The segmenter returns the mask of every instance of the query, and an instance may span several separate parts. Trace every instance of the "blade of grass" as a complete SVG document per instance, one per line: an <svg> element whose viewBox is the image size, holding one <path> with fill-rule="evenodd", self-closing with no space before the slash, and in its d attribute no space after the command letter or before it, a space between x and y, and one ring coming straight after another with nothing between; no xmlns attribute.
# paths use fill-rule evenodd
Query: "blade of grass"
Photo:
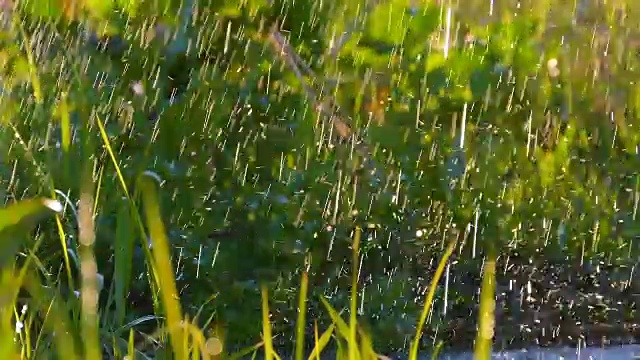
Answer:
<svg viewBox="0 0 640 360"><path fill-rule="evenodd" d="M128 344L128 351L127 359L131 360L135 360L135 352L136 354L135 348L135 344L134 331L132 327L129 331Z"/></svg>
<svg viewBox="0 0 640 360"><path fill-rule="evenodd" d="M126 197L130 199L129 191L123 176L119 165L112 148L109 140L108 135L100 118L96 115L96 122L98 126L101 138L114 167L116 171L117 177L124 192Z"/></svg>
<svg viewBox="0 0 640 360"><path fill-rule="evenodd" d="M358 327L358 333L360 334L361 342L360 350L361 356L365 359L378 359L380 356L374 351L372 342L370 337L362 328Z"/></svg>
<svg viewBox="0 0 640 360"><path fill-rule="evenodd" d="M336 325L331 324L328 329L324 331L322 335L318 339L318 331L317 322L314 322L314 331L315 345L308 359L309 360L314 360L312 359L320 360L320 355L329 342L334 331Z"/></svg>
<svg viewBox="0 0 640 360"><path fill-rule="evenodd" d="M315 353L317 360L319 360L319 353L321 352L320 348L320 344L318 338L318 330L317 321L314 321L314 335L315 345L311 355L308 360L311 360L315 351ZM333 323L328 330L331 329L331 333L333 330ZM325 331L326 334L329 331Z"/></svg>
<svg viewBox="0 0 640 360"><path fill-rule="evenodd" d="M349 339L350 329L346 322L341 318L339 314L328 302L324 297L320 297L320 300L327 309L328 313L332 320L337 326L338 331L340 335L346 339Z"/></svg>
<svg viewBox="0 0 640 360"><path fill-rule="evenodd" d="M267 285L263 285L261 290L262 304L262 311L263 333L263 339L265 344L264 348L265 354L265 360L274 360L274 353L272 341L271 327L269 310L268 297L268 290L266 286Z"/></svg>
<svg viewBox="0 0 640 360"><path fill-rule="evenodd" d="M89 360L97 360L101 359L100 345L98 328L99 324L97 316L99 291L98 293L97 274L97 265L94 254L95 232L93 209L93 197L91 193L92 184L90 171L86 171L85 176L84 188L80 196L78 211L78 237L80 244L81 278L81 304L82 320L81 325L83 337L84 353L85 358Z"/></svg>
<svg viewBox="0 0 640 360"><path fill-rule="evenodd" d="M62 92L59 101L57 114L60 118L61 136L61 142L62 148L65 153L68 153L70 148L71 142L71 130L70 111L70 107L68 101L68 92Z"/></svg>
<svg viewBox="0 0 640 360"><path fill-rule="evenodd" d="M67 275L67 280L69 283L69 289L75 289L74 279L73 278L73 274L71 270L71 264L69 256L69 251L66 240L67 238L60 215L55 215L56 222L56 226L59 240L63 250L63 255L65 268ZM75 265L78 266L78 264Z"/></svg>
<svg viewBox="0 0 640 360"><path fill-rule="evenodd" d="M144 172L138 181L139 187L142 195L147 225L150 231L153 251L152 256L158 272L159 290L166 314L170 340L175 357L175 359L180 360L186 359L185 355L182 350L184 332L182 328L182 312L180 304L178 300L178 294L172 268L169 245L158 202L158 196L155 183L158 179L157 175L149 172Z"/></svg>
<svg viewBox="0 0 640 360"><path fill-rule="evenodd" d="M359 276L359 271L358 267L359 261L359 249L361 233L360 227L356 227L352 247L353 252L352 265L352 284L350 304L350 328L348 342L350 360L356 360L360 359L360 355L357 340L357 300L358 292L357 287Z"/></svg>
<svg viewBox="0 0 640 360"><path fill-rule="evenodd" d="M474 359L479 360L488 360L491 358L492 344L495 326L495 290L496 286L495 281L495 255L494 251L490 251L489 256L485 259L483 271L483 276L480 297L480 304L478 326L476 337L474 353Z"/></svg>
<svg viewBox="0 0 640 360"><path fill-rule="evenodd" d="M0 267L4 267L9 263L13 262L18 251L29 236L23 236L28 233L31 228L36 225L39 220L48 215L58 213L62 211L62 205L57 201L45 198L30 199L23 200L0 209L0 242L2 242L3 250L0 254Z"/></svg>
<svg viewBox="0 0 640 360"><path fill-rule="evenodd" d="M420 340L422 336L423 328L427 317L430 311L437 286L446 266L448 260L455 248L458 240L455 237L449 244L444 254L439 263L429 289L425 302L417 327L415 337L411 345L409 360L418 360L418 351Z"/></svg>
<svg viewBox="0 0 640 360"><path fill-rule="evenodd" d="M444 343L443 341L439 341L434 350L431 357L431 360L437 360L440 353L443 347Z"/></svg>
<svg viewBox="0 0 640 360"><path fill-rule="evenodd" d="M0 209L0 232L15 226L31 226L42 217L51 213L59 213L62 209L62 205L58 202L54 200L43 198L36 198L19 201L4 208Z"/></svg>
<svg viewBox="0 0 640 360"><path fill-rule="evenodd" d="M141 217L137 209L137 205L135 199L137 197L131 197L117 160L110 143L108 136L100 118L96 117L97 122L101 138L114 167L122 189L128 201L130 202L132 214L141 236L140 237L142 248L148 261L147 263L150 269L149 284L152 289L153 299L154 307L158 307L160 300L157 298L155 288L160 286L159 273L150 250L147 243L148 237ZM100 175L102 176L103 167L101 170Z"/></svg>
<svg viewBox="0 0 640 360"><path fill-rule="evenodd" d="M298 317L296 323L296 330L295 353L295 360L303 360L304 342L304 330L306 322L306 308L308 285L308 275L307 271L303 271L301 278L301 287L299 296L298 313Z"/></svg>
<svg viewBox="0 0 640 360"><path fill-rule="evenodd" d="M29 38L25 31L21 21L16 17L16 21L14 22L17 26L20 34L22 38L29 67L29 73L34 95L37 104L42 104L43 102L42 88L41 85L31 47L31 43Z"/></svg>
<svg viewBox="0 0 640 360"><path fill-rule="evenodd" d="M186 342L190 349L191 347L194 355L188 358L197 359L201 359L207 360L211 358L211 355L209 351L206 346L206 342L205 337L201 329L199 328L190 321L185 321L187 331L191 338L193 338L193 342ZM184 337L187 338L187 336Z"/></svg>

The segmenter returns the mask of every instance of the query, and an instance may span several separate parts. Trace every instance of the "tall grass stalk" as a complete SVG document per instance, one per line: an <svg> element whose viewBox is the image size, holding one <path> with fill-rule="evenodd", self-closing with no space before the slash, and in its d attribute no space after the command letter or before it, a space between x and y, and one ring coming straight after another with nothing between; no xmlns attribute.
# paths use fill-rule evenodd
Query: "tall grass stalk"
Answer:
<svg viewBox="0 0 640 360"><path fill-rule="evenodd" d="M352 247L353 258L352 259L352 282L351 287L349 335L348 340L350 360L360 360L360 355L357 344L357 302L358 288L357 288L359 276L359 249L361 234L361 230L359 226L355 230Z"/></svg>
<svg viewBox="0 0 640 360"><path fill-rule="evenodd" d="M82 327L84 351L85 358L89 360L101 360L100 345L98 331L99 326L98 322L97 313L99 291L97 281L97 265L93 250L95 239L93 208L93 198L91 194L91 183L87 180L91 178L91 174L85 174L86 178L83 191L81 195L78 209L79 211L79 233L81 268L81 295Z"/></svg>
<svg viewBox="0 0 640 360"><path fill-rule="evenodd" d="M263 285L261 290L262 308L262 318L263 336L265 356L265 360L274 360L275 357L274 352L272 340L272 336L270 318L270 314L268 300L268 290L266 286L267 285Z"/></svg>
<svg viewBox="0 0 640 360"><path fill-rule="evenodd" d="M169 242L167 238L158 201L156 186L157 177L152 173L147 172L140 177L138 183L142 194L147 226L149 229L153 251L152 250L153 260L158 273L159 290L167 320L167 326L174 355L177 360L187 359L183 350L184 338L184 327L181 308L172 268L169 246Z"/></svg>
<svg viewBox="0 0 640 360"><path fill-rule="evenodd" d="M301 284L299 297L298 310L298 316L296 322L296 330L295 353L295 360L303 360L304 344L306 317L307 292L308 290L308 274L306 270L302 273L301 280Z"/></svg>
<svg viewBox="0 0 640 360"><path fill-rule="evenodd" d="M494 251L490 251L488 256L485 260L483 267L483 275L481 289L479 314L474 353L474 359L479 360L488 360L491 358L492 342L494 336L495 322L495 308L496 304L495 299L495 263L496 261Z"/></svg>
<svg viewBox="0 0 640 360"><path fill-rule="evenodd" d="M453 238L448 245L444 254L439 263L429 289L425 302L417 327L414 339L411 345L409 357L409 360L418 360L418 352L420 340L422 336L424 324L430 311L437 287L437 285L444 272L447 262L454 250L457 244L457 238Z"/></svg>

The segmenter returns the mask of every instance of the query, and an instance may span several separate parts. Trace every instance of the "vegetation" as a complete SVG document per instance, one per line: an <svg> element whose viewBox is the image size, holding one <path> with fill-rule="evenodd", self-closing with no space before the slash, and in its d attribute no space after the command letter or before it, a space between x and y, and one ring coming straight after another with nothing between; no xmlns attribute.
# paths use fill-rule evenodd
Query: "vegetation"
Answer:
<svg viewBox="0 0 640 360"><path fill-rule="evenodd" d="M638 84L638 5L630 1L488 1L450 2L395 0L376 1L246 0L120 1L2 0L0 51L0 195L6 207L1 210L0 351L1 358L132 359L240 358L260 353L266 358L373 359L399 351L413 360L451 346L475 349L477 359L487 359L493 347L600 339L619 342L638 339L640 281L633 274L639 258L637 209L640 198L640 88Z"/></svg>

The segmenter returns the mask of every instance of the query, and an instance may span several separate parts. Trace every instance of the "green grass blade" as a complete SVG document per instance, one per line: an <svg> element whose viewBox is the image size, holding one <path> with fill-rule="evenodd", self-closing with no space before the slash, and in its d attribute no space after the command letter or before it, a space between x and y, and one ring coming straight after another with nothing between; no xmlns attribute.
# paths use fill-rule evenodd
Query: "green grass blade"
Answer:
<svg viewBox="0 0 640 360"><path fill-rule="evenodd" d="M128 349L128 359L133 360L135 360L135 353L136 355L135 348L135 342L134 331L132 327L129 331L128 344L127 351Z"/></svg>
<svg viewBox="0 0 640 360"><path fill-rule="evenodd" d="M334 331L336 325L331 324L328 329L324 331L322 335L318 339L317 322L314 327L315 331L315 345L308 359L309 360L320 360L320 355L329 342Z"/></svg>
<svg viewBox="0 0 640 360"><path fill-rule="evenodd" d="M184 332L182 328L182 312L178 297L171 260L169 245L161 215L156 187L157 178L154 174L146 172L139 179L138 183L143 198L143 202L146 220L149 230L153 249L152 254L153 258L158 274L160 296L162 300L166 314L168 330L170 335L170 339L176 360L181 360L186 359L185 354L182 352Z"/></svg>
<svg viewBox="0 0 640 360"><path fill-rule="evenodd" d="M57 201L45 198L33 199L23 200L0 209L0 232L4 231L9 228L16 226L31 226L35 225L35 222L44 216L54 213L58 213L62 211L62 205Z"/></svg>
<svg viewBox="0 0 640 360"><path fill-rule="evenodd" d="M84 186L84 190L81 194L79 204L78 213L79 217L78 222L78 237L80 244L81 274L81 304L82 320L81 325L83 337L84 353L85 360L97 360L101 359L101 348L99 338L98 303L98 297L99 297L97 265L94 253L95 235L95 228L93 210L93 197L90 191L93 183L87 181Z"/></svg>
<svg viewBox="0 0 640 360"><path fill-rule="evenodd" d="M475 344L474 355L474 359L479 360L488 360L491 358L492 344L495 326L495 291L496 287L495 278L495 256L492 251L484 263L483 276L480 297L480 303L478 327Z"/></svg>
<svg viewBox="0 0 640 360"><path fill-rule="evenodd" d="M444 343L443 341L439 341L432 353L431 360L437 360L440 353L444 345Z"/></svg>
<svg viewBox="0 0 640 360"><path fill-rule="evenodd" d="M369 335L362 329L358 326L358 332L360 335L361 340L360 353L363 359L376 359L380 356L374 351L372 341Z"/></svg>
<svg viewBox="0 0 640 360"><path fill-rule="evenodd" d="M101 138L114 167L123 192L132 205L132 214L140 232L140 237L142 248L148 261L150 277L149 278L149 284L152 290L154 306L157 306L160 302L156 295L157 291L153 290L155 287L160 286L159 273L149 247L147 245L147 241L148 237L141 219L141 215L138 213L135 199L131 197L114 152L103 124L100 118L97 116L97 122ZM105 167L102 167L100 173L100 177L101 179Z"/></svg>
<svg viewBox="0 0 640 360"><path fill-rule="evenodd" d="M100 133L101 138L109 156L113 164L117 174L118 179L125 194L127 198L130 198L129 192L121 170L110 143L108 136L101 119L97 116L96 122L98 126Z"/></svg>
<svg viewBox="0 0 640 360"><path fill-rule="evenodd" d="M355 231L352 247L353 252L352 265L352 285L350 303L350 326L348 339L349 353L350 360L356 360L360 359L360 354L358 349L357 334L357 302L358 290L357 290L359 275L359 249L361 233L361 230L358 226Z"/></svg>
<svg viewBox="0 0 640 360"><path fill-rule="evenodd" d="M304 330L306 322L306 305L307 301L308 281L308 273L304 271L301 278L301 287L299 296L298 313L298 317L296 323L296 330L295 353L295 360L303 360L304 342Z"/></svg>
<svg viewBox="0 0 640 360"><path fill-rule="evenodd" d="M350 329L346 322L341 318L339 314L328 302L324 297L320 297L321 301L327 310L333 322L337 325L338 333L346 339L349 339Z"/></svg>
<svg viewBox="0 0 640 360"><path fill-rule="evenodd" d="M65 91L61 95L58 106L58 115L60 119L61 135L61 142L62 148L65 153L68 153L70 148L71 142L71 130L70 111L70 107L68 101L68 95Z"/></svg>
<svg viewBox="0 0 640 360"><path fill-rule="evenodd" d="M14 260L17 253L28 237L26 235L37 222L45 217L62 211L62 205L57 201L45 198L38 198L19 201L4 208L0 209L0 239L3 249L0 253L0 267L3 267Z"/></svg>
<svg viewBox="0 0 640 360"><path fill-rule="evenodd" d="M69 288L75 288L73 276L73 273L71 269L71 264L69 256L69 250L67 244L67 238L60 215L56 214L55 218L56 222L56 226L59 240L63 251L63 255L65 268L67 275L67 279L69 283ZM75 266L80 265L76 263Z"/></svg>
<svg viewBox="0 0 640 360"><path fill-rule="evenodd" d="M439 281L444 271L447 262L456 247L457 240L455 239L451 241L446 249L445 253L441 259L436 270L434 277L430 285L429 291L425 300L425 304L418 323L414 340L413 340L410 351L409 360L418 360L418 351L420 339L422 337L423 327L426 321L426 319L430 311L437 287Z"/></svg>
<svg viewBox="0 0 640 360"><path fill-rule="evenodd" d="M30 78L34 96L37 104L43 104L43 97L42 88L40 80L38 76L38 70L33 54L31 47L31 42L20 20L15 21L17 25L21 36L22 36L26 55L29 67L29 76Z"/></svg>
<svg viewBox="0 0 640 360"><path fill-rule="evenodd" d="M206 345L207 341L202 330L192 323L185 320L186 329L193 341L184 340L188 347L187 351L192 350L192 356L189 358L196 359L200 359L207 360L211 358L211 353ZM185 336L185 340L190 337Z"/></svg>
<svg viewBox="0 0 640 360"><path fill-rule="evenodd" d="M265 355L265 360L272 360L275 358L272 340L271 326L270 319L268 299L268 291L267 287L263 284L261 293L262 301L262 313L263 331L263 335Z"/></svg>

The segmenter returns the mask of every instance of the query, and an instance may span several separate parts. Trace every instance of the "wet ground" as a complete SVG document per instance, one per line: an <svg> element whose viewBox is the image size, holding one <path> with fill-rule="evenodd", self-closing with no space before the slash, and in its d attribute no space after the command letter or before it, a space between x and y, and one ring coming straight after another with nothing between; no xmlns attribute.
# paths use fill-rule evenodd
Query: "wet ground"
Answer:
<svg viewBox="0 0 640 360"><path fill-rule="evenodd" d="M629 360L640 359L640 345L627 345L623 346L599 347L573 348L533 348L518 350L494 353L491 359L502 360L588 360ZM473 359L473 354L469 352L468 353L450 354L446 354L439 357L440 360L469 360ZM424 359L430 359L430 357L425 356Z"/></svg>
<svg viewBox="0 0 640 360"><path fill-rule="evenodd" d="M498 261L495 340L496 349L508 349L532 346L604 346L630 344L640 344L640 279L637 275L637 264L630 261L620 261L615 264L608 264L603 261L577 264L566 261L531 260L506 257ZM469 349L473 347L477 317L478 290L481 281L479 272L462 272L452 273L450 285L464 301L453 304L444 329L437 329L438 337L456 345L457 349Z"/></svg>

